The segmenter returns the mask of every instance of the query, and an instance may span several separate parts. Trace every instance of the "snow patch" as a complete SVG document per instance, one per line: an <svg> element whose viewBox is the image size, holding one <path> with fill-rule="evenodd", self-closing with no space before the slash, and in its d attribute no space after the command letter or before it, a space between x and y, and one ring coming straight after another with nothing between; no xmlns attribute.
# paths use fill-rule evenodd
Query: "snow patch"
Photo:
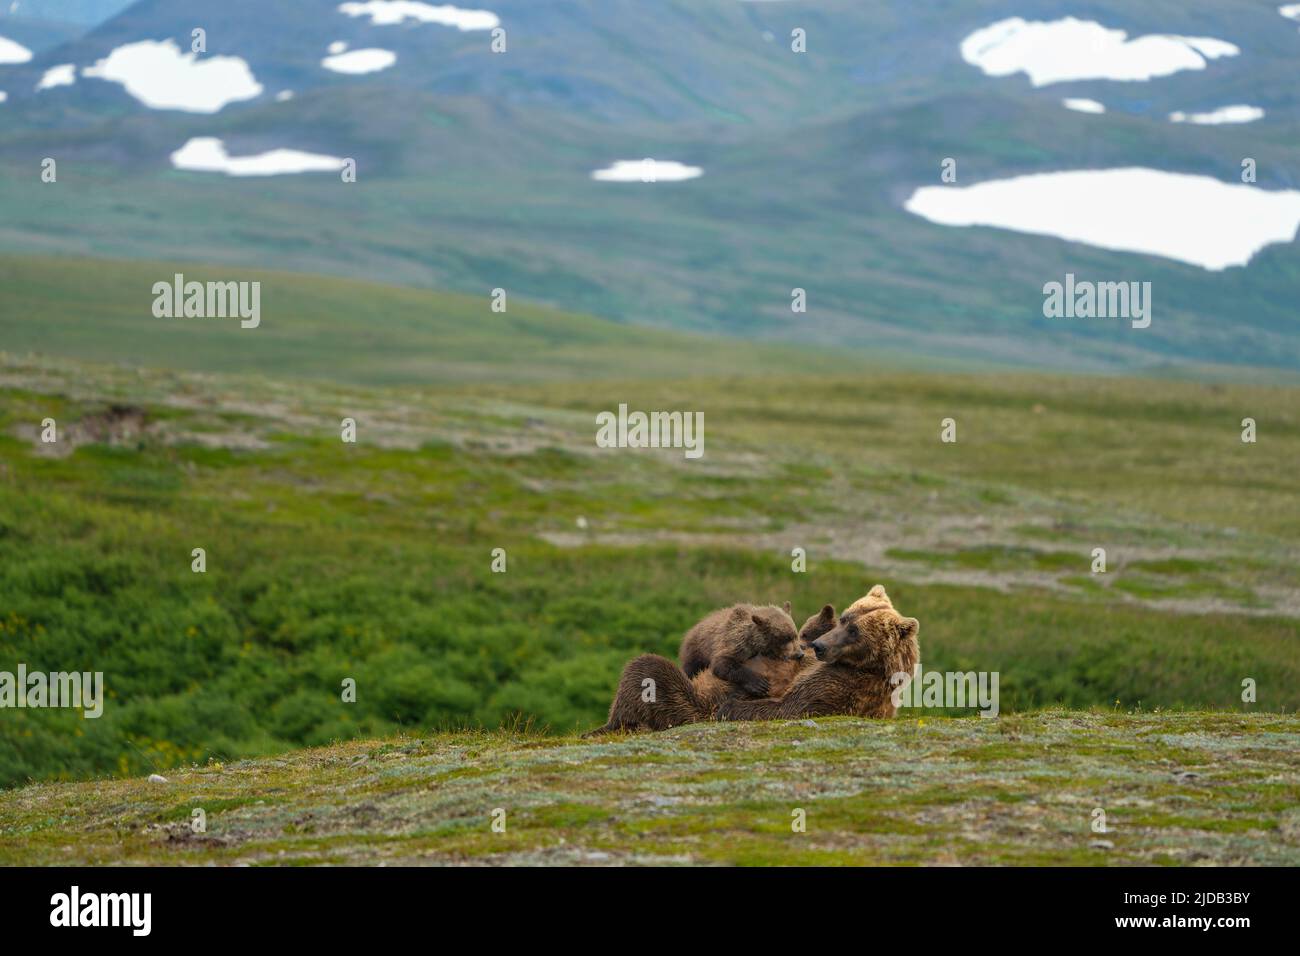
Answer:
<svg viewBox="0 0 1300 956"><path fill-rule="evenodd" d="M1241 104L1222 107L1210 112L1188 114L1180 110L1169 114L1170 121L1177 123L1189 122L1194 124L1205 125L1235 124L1252 122L1262 118L1265 114L1262 108Z"/></svg>
<svg viewBox="0 0 1300 956"><path fill-rule="evenodd" d="M1062 101L1065 107L1072 110L1086 113L1097 114L1101 114L1105 113L1105 105L1097 101L1084 98L1067 98Z"/></svg>
<svg viewBox="0 0 1300 956"><path fill-rule="evenodd" d="M1210 271L1247 264L1253 255L1268 244L1293 241L1300 226L1300 190L1268 191L1257 186L1223 182L1206 176L1182 174L1144 168L1050 172L990 181L966 187L948 185L917 188L903 208L934 223L951 226L988 226L1037 235L1046 235L1109 250L1149 254L1195 265Z"/></svg>
<svg viewBox="0 0 1300 956"><path fill-rule="evenodd" d="M0 64L16 64L28 62L32 59L32 52L28 49L15 41L0 36Z"/></svg>
<svg viewBox="0 0 1300 956"><path fill-rule="evenodd" d="M374 25L395 25L410 19L426 23L433 23L455 27L463 31L492 29L498 26L501 20L491 11L462 9L451 5L435 6L414 0L368 0L368 2L346 2L339 5L340 12L352 17L369 16Z"/></svg>
<svg viewBox="0 0 1300 956"><path fill-rule="evenodd" d="M53 66L46 70L35 88L37 91L75 84L75 65L70 63Z"/></svg>
<svg viewBox="0 0 1300 956"><path fill-rule="evenodd" d="M82 75L121 84L131 96L153 109L167 109L200 113L216 113L230 103L251 99L261 94L264 89L255 79L246 60L233 56L214 56L201 59L193 52L182 53L174 40L162 41L143 40L115 48L108 57L83 70Z"/></svg>
<svg viewBox="0 0 1300 956"><path fill-rule="evenodd" d="M1143 81L1185 70L1202 70L1209 60L1240 54L1236 45L1213 38L1155 34L1128 39L1127 31L1107 28L1094 21L1085 21L1070 17L1050 22L1030 21L1015 17L998 21L967 36L960 45L962 58L991 76L1001 77L1024 71L1034 86L1077 80Z"/></svg>
<svg viewBox="0 0 1300 956"><path fill-rule="evenodd" d="M192 171L217 172L232 176L266 176L318 171L337 171L343 167L345 160L341 158L289 149L278 149L258 154L238 157L231 157L218 137L197 137L189 140L178 150L171 154L171 161L174 168Z"/></svg>
<svg viewBox="0 0 1300 956"><path fill-rule="evenodd" d="M619 160L605 168L593 171L590 177L595 180L610 182L664 182L688 180L701 176L703 171L700 167L690 166L674 161L646 159L642 160Z"/></svg>
<svg viewBox="0 0 1300 956"><path fill-rule="evenodd" d="M337 54L324 58L321 62L322 66L331 71L348 74L363 74L381 71L390 67L396 62L396 54L390 51L376 48L366 48Z"/></svg>

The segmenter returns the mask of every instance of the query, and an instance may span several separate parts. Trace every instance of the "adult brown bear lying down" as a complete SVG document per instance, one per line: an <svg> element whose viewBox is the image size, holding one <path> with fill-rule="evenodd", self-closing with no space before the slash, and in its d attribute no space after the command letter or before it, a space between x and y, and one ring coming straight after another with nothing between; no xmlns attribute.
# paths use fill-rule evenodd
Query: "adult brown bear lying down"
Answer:
<svg viewBox="0 0 1300 956"><path fill-rule="evenodd" d="M661 729L706 719L748 720L838 715L893 717L892 676L899 673L912 674L919 658L918 621L898 614L882 585L877 585L847 609L832 628L811 643L816 659L806 657L793 683L783 696L746 701L707 670L690 680L673 662L657 655L642 655L625 666L607 724L594 733L623 729Z"/></svg>
<svg viewBox="0 0 1300 956"><path fill-rule="evenodd" d="M745 696L745 682L732 682L719 675L713 667L707 667L691 677L671 661L658 655L641 655L625 666L605 725L583 736L593 736L616 730L660 730L686 723L709 719L716 714L729 695ZM761 681L769 694L782 695L790 688L813 654L801 652L798 660L787 657L754 656L745 661L742 670ZM835 626L834 609L829 605L808 619L798 633L798 641L806 647ZM697 631L698 624L683 643L683 660L691 656L691 635ZM729 613L730 608L706 617Z"/></svg>
<svg viewBox="0 0 1300 956"><path fill-rule="evenodd" d="M894 676L900 674L911 676L919 659L919 620L898 614L882 585L877 585L842 613L836 627L811 644L817 659L806 667L783 697L749 700L727 697L715 717L746 720L844 715L879 718L893 717L897 711L893 702Z"/></svg>

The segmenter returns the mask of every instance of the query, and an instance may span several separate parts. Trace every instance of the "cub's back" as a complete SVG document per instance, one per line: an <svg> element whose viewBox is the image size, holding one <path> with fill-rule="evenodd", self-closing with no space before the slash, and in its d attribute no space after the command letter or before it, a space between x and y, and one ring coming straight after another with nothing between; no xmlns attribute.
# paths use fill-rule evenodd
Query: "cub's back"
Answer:
<svg viewBox="0 0 1300 956"><path fill-rule="evenodd" d="M716 651L725 637L730 617L739 605L717 609L704 617L686 633L679 650L679 664L688 677L692 677L709 666Z"/></svg>

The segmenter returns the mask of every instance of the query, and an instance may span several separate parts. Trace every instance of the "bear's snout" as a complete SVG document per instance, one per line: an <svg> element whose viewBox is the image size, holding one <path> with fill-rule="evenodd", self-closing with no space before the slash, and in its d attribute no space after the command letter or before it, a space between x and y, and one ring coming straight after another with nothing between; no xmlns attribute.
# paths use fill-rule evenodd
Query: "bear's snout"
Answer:
<svg viewBox="0 0 1300 956"><path fill-rule="evenodd" d="M824 662L827 649L827 647L819 640L813 642L811 646L817 659Z"/></svg>

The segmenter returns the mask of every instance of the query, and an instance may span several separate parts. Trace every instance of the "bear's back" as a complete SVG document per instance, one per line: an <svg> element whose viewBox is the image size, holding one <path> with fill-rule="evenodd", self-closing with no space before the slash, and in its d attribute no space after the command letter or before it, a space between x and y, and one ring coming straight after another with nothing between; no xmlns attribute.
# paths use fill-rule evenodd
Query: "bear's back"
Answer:
<svg viewBox="0 0 1300 956"><path fill-rule="evenodd" d="M690 629L683 639L679 652L679 664L688 677L693 677L708 667L717 653L736 639L731 618L738 608L749 608L749 605L735 605L710 612Z"/></svg>

